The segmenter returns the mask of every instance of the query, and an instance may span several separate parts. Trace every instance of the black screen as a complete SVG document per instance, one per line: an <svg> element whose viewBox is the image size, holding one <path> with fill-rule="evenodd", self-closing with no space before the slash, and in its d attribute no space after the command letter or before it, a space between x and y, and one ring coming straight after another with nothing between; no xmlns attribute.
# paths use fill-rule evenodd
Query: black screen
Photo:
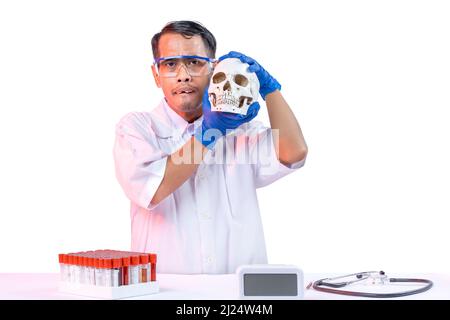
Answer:
<svg viewBox="0 0 450 320"><path fill-rule="evenodd" d="M244 296L296 296L298 291L297 284L297 274L264 274L243 274L244 286Z"/></svg>

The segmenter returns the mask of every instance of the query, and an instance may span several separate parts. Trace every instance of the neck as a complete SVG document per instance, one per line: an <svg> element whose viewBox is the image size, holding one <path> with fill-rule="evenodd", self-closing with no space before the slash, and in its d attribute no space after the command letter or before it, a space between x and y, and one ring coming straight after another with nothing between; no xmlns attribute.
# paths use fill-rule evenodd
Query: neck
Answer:
<svg viewBox="0 0 450 320"><path fill-rule="evenodd" d="M197 112L192 113L182 112L175 110L175 112L179 115L185 120L189 123L191 123L193 122L202 116L202 111L201 109Z"/></svg>
<svg viewBox="0 0 450 320"><path fill-rule="evenodd" d="M171 109L175 112L181 117L189 123L192 123L203 115L201 106L195 110L191 112L186 112L180 111L174 108L172 108L168 103L166 98L166 102Z"/></svg>
<svg viewBox="0 0 450 320"><path fill-rule="evenodd" d="M202 112L200 109L200 112L195 114L193 114L185 115L184 118L187 122L191 123L193 122L202 116Z"/></svg>

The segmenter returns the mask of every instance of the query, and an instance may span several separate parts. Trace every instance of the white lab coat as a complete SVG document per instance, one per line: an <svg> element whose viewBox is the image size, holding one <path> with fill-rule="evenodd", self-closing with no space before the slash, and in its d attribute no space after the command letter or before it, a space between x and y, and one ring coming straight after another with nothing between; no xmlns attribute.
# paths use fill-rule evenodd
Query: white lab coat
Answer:
<svg viewBox="0 0 450 320"><path fill-rule="evenodd" d="M150 202L163 178L168 156L186 143L192 135L194 127L201 126L202 117L190 124L171 109L164 99L159 106L150 112L135 112L125 115L116 126L116 138L114 149L116 176L126 195L131 200L131 229L132 233L131 250L136 251L157 253L157 272L190 274L209 273L233 273L241 264L267 264L266 249L262 223L258 205L256 189L265 186L303 166L305 159L287 167L277 160L270 128L265 127L256 120L242 125L233 133L218 140L214 150L209 152L194 174L175 191L157 205L150 206ZM235 157L221 157L224 144L235 153ZM244 153L246 158L240 157Z"/></svg>

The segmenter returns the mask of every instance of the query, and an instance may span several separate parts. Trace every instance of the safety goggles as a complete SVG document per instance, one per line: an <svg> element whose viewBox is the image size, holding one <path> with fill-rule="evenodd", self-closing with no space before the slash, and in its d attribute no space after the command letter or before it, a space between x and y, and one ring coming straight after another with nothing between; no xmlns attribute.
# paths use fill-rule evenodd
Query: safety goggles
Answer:
<svg viewBox="0 0 450 320"><path fill-rule="evenodd" d="M155 68L157 69L159 76L169 78L176 77L182 65L191 77L199 76L208 75L213 69L213 65L217 60L212 58L193 55L180 55L178 56L160 57L154 61Z"/></svg>

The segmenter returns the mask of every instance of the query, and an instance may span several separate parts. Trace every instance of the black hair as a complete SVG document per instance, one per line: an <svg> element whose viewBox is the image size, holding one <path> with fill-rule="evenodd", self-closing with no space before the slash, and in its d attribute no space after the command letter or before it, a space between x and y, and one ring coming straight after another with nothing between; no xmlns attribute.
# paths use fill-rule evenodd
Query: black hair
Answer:
<svg viewBox="0 0 450 320"><path fill-rule="evenodd" d="M208 57L215 58L216 48L216 40L213 34L205 27L199 23L194 21L182 20L180 21L174 21L170 22L164 26L162 30L154 35L151 41L154 59L159 58L159 42L160 38L163 34L170 33L177 33L183 36L188 39L196 35L200 35L207 50Z"/></svg>

